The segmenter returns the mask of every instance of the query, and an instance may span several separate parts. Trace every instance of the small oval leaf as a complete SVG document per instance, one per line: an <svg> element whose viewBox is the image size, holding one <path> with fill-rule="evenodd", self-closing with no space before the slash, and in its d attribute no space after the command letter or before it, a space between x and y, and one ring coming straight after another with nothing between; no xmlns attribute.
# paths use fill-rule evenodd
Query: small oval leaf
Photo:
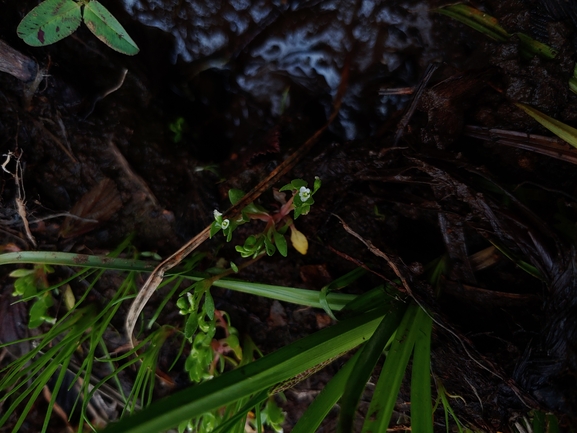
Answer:
<svg viewBox="0 0 577 433"><path fill-rule="evenodd" d="M20 23L17 29L18 36L31 46L43 46L52 44L72 34L79 26L81 22L81 5L71 0L46 0L29 12Z"/></svg>
<svg viewBox="0 0 577 433"><path fill-rule="evenodd" d="M293 225L291 228L291 235L290 239L293 246L297 251L303 255L306 255L308 250L308 241L304 234L297 230Z"/></svg>
<svg viewBox="0 0 577 433"><path fill-rule="evenodd" d="M275 230L273 234L274 236L274 240L276 247L281 255L286 258L288 253L287 248L287 242L284 236L276 231Z"/></svg>
<svg viewBox="0 0 577 433"><path fill-rule="evenodd" d="M85 23L91 32L100 40L111 48L121 53L128 55L134 55L139 52L139 48L122 26L110 12L96 0L90 0L84 7L84 11L83 18Z"/></svg>

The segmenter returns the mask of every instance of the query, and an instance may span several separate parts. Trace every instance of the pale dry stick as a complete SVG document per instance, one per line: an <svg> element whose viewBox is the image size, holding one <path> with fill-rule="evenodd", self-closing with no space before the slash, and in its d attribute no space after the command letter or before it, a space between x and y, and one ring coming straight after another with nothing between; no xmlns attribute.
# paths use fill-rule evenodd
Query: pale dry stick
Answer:
<svg viewBox="0 0 577 433"><path fill-rule="evenodd" d="M18 192L18 196L15 200L18 214L22 220L25 232L27 237L34 247L36 248L37 244L35 239L30 230L29 223L27 218L26 205L26 196L24 187L22 181L22 166L20 161L22 154L21 152L16 158L16 166L15 173L13 173L14 179ZM14 154L11 155L15 156Z"/></svg>
<svg viewBox="0 0 577 433"><path fill-rule="evenodd" d="M341 76L341 81L333 106L333 111L325 124L318 130L299 148L285 160L237 203L231 207L224 213L223 218L235 219L243 208L258 198L261 194L267 190L292 168L296 165L299 160L307 153L318 140L322 134L335 119L339 111L348 79L348 67L349 61L347 60ZM145 306L163 279L166 272L176 266L200 245L209 238L211 225L209 225L177 251L159 264L146 281L131 305L125 323L126 334L133 347L135 342L133 334L138 318Z"/></svg>
<svg viewBox="0 0 577 433"><path fill-rule="evenodd" d="M61 212L63 213L58 213L45 216L46 217L39 218L29 221L29 223L33 224L48 220L54 218L65 217L88 223L97 223L100 221L96 219L86 218L85 218L72 214L68 212Z"/></svg>
<svg viewBox="0 0 577 433"><path fill-rule="evenodd" d="M340 216L333 214L341 223L343 227L347 232L361 241L369 250L373 254L384 259L388 264L400 280L407 293L417 304L431 319L434 323L448 332L458 340L468 357L477 365L499 379L506 383L517 396L522 403L529 408L533 407L526 402L526 396L521 395L520 391L512 381L506 379L496 371L492 370L473 357L467 348L463 339L458 336L456 332L452 330L433 317L414 295L406 279L399 270L399 265L386 254L379 249L370 241L365 239L349 227Z"/></svg>

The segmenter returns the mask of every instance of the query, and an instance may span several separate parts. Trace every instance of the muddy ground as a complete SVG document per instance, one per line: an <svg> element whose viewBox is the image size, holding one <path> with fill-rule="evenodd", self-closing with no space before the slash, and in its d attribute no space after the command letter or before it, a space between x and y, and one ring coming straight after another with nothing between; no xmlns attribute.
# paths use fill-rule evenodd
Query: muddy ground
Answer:
<svg viewBox="0 0 577 433"><path fill-rule="evenodd" d="M534 408L555 412L564 425L577 422L577 316L575 254L577 203L576 154L512 104L521 101L571 125L577 125L577 97L567 88L575 60L576 23L550 6L530 1L485 2L480 5L511 32L522 31L558 50L556 60L522 57L516 36L501 45L429 9L439 5L329 2L230 3L196 14L196 30L180 38L150 25L156 13L179 17L195 11L196 3L177 2L181 10L155 9L152 1L126 7L104 1L142 48L133 59L111 51L82 27L75 35L50 47L31 49L15 36L15 26L36 1L1 1L0 38L38 65L43 75L30 95L31 82L0 73L0 153L14 152L22 163L27 216L36 247L27 236L16 206L19 190L11 173L1 171L0 248L104 254L132 232L138 249L169 255L212 221L213 210L227 208L226 193L230 187L250 189L327 122L337 87L344 79L348 89L340 113L319 141L278 186L294 178L324 181L311 213L297 222L311 244L307 256L290 250L288 258L265 258L241 273L240 277L259 282L317 289L361 263L376 271L350 289L359 293L395 276L385 263L343 230L334 213L377 247L400 260L414 293L460 340L436 326L433 341L432 370L451 394L463 396L453 402L460 419L483 431L509 431L512 422ZM243 333L249 334L265 354L330 323L326 314L217 289L217 306L228 311ZM287 431L338 367L338 362L286 393ZM445 254L452 266L438 288L427 285L425 266ZM236 259L234 248L215 238L201 247L211 258ZM408 393L399 400L397 417L401 426L406 423ZM67 211L99 222L80 222L63 216L44 219ZM540 279L522 270L519 259L537 269ZM275 204L269 191L258 200L267 207ZM217 46L198 42L223 33ZM7 270L2 270L3 291L11 290ZM4 158L7 170L14 173L16 161ZM334 432L334 416L320 430ZM545 146L554 146L547 156L538 151ZM245 227L235 235L241 238L251 232ZM437 429L446 431L438 411ZM34 413L40 417L44 406L40 401ZM433 74L424 82L425 71L432 66ZM178 134L171 126L182 117ZM410 96L423 83L424 93ZM300 50L292 40L305 41ZM405 107L416 108L409 118ZM176 325L179 317L167 314Z"/></svg>

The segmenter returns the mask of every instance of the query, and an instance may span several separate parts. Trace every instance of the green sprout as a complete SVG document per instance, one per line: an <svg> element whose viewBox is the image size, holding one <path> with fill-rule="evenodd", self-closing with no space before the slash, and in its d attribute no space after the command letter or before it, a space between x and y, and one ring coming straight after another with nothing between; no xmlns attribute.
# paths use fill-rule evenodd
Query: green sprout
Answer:
<svg viewBox="0 0 577 433"><path fill-rule="evenodd" d="M172 133L173 131L173 142L178 144L181 140L182 142L183 135L187 126L186 121L183 117L179 117L169 124L169 128Z"/></svg>
<svg viewBox="0 0 577 433"><path fill-rule="evenodd" d="M55 324L55 319L49 315L48 310L55 304L51 293L47 290L49 286L47 279L48 274L55 271L49 265L37 265L32 269L18 269L10 273L11 277L15 278L13 296L20 296L25 300L35 299L31 307L29 313L29 328L33 329L38 327L44 323Z"/></svg>
<svg viewBox="0 0 577 433"><path fill-rule="evenodd" d="M36 47L50 45L63 39L75 32L83 21L92 33L100 40L114 50L127 55L134 55L139 52L139 48L119 22L102 4L95 0L45 0L29 12L20 23L17 29L18 36L28 44Z"/></svg>
<svg viewBox="0 0 577 433"><path fill-rule="evenodd" d="M308 214L314 202L313 196L321 186L321 180L316 176L312 190L307 187L308 183L301 179L296 179L284 186L274 193L275 200L282 204L280 209L273 214L253 202L243 208L239 217L232 220L225 218L222 213L217 210L214 211L214 219L210 232L211 237L222 230L228 243L232 238L232 234L237 227L253 219L263 221L267 224L261 233L249 236L245 241L244 245L235 247L243 258L255 258L265 251L271 257L277 250L285 258L288 253L287 242L285 238L286 233L290 228L291 232L290 240L294 248L303 255L307 253L308 247L308 242L305 236L295 227L293 219L288 215L294 210L294 221L300 216ZM232 188L229 192L229 199L234 206L244 195L243 191ZM293 195L287 201L284 191L290 191Z"/></svg>

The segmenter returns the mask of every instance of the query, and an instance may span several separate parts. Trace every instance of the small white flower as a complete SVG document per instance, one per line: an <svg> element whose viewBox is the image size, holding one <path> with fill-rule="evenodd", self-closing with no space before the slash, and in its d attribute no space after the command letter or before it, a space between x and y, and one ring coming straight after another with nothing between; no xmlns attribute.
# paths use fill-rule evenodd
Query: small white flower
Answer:
<svg viewBox="0 0 577 433"><path fill-rule="evenodd" d="M219 211L215 209L213 212L214 217L218 222L219 217L223 216L221 215L223 214L219 212Z"/></svg>
<svg viewBox="0 0 577 433"><path fill-rule="evenodd" d="M224 230L228 228L230 223L229 220L230 219L224 219L221 224L222 229Z"/></svg>
<svg viewBox="0 0 577 433"><path fill-rule="evenodd" d="M302 186L299 191L299 196L300 198L303 203L307 201L311 196L311 191L309 188Z"/></svg>

